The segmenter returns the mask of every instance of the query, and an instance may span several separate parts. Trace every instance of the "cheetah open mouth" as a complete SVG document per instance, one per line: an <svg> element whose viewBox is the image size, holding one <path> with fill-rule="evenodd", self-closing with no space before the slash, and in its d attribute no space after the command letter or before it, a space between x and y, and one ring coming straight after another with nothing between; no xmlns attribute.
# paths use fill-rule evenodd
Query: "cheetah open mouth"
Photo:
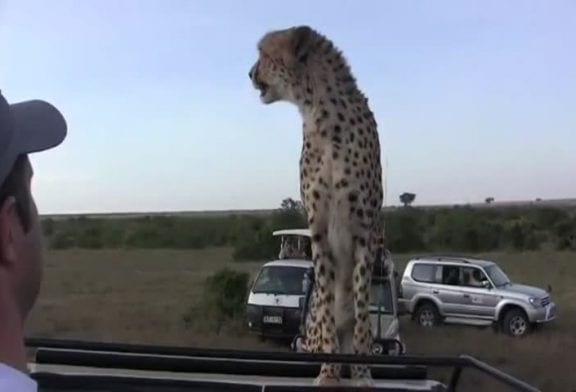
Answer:
<svg viewBox="0 0 576 392"><path fill-rule="evenodd" d="M261 96L265 96L269 89L269 85L263 82L257 80L256 79L255 84L258 90L260 90Z"/></svg>

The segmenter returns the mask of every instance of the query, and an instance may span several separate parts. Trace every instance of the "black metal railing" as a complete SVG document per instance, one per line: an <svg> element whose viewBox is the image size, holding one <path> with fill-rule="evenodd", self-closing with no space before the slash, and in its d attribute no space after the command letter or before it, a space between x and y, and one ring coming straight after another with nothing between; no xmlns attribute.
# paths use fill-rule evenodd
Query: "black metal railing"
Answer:
<svg viewBox="0 0 576 392"><path fill-rule="evenodd" d="M380 356L339 355L281 352L230 350L130 344L34 338L28 338L25 344L31 348L36 348L36 363L41 364L53 364L77 366L87 366L95 368L114 368L138 370L163 371L194 373L208 373L289 377L312 377L316 375L321 362L356 364L368 364L372 366L374 378L393 379L425 379L427 375L426 367L449 368L453 369L447 389L452 392L458 391L458 386L464 369L475 370L485 374L517 391L528 392L540 392L538 389L469 355L453 356L426 356L422 355Z"/></svg>

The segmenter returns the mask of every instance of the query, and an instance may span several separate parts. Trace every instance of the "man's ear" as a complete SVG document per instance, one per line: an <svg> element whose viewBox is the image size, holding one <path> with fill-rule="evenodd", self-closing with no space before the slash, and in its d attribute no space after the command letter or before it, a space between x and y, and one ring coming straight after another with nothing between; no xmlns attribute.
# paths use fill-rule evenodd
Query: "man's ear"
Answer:
<svg viewBox="0 0 576 392"><path fill-rule="evenodd" d="M294 57L297 61L303 63L307 60L309 53L311 49L311 44L313 35L313 31L310 27L306 26L295 27L292 33L291 42L291 46Z"/></svg>
<svg viewBox="0 0 576 392"><path fill-rule="evenodd" d="M0 206L0 268L4 268L9 264L14 264L16 261L15 230L18 220L16 199L10 195Z"/></svg>

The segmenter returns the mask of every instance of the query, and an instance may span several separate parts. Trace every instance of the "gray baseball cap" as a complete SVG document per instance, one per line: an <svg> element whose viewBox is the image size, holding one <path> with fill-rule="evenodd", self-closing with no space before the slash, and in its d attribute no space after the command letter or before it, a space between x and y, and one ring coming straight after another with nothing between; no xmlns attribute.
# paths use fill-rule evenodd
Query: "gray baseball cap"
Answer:
<svg viewBox="0 0 576 392"><path fill-rule="evenodd" d="M43 151L57 146L65 139L67 132L66 122L62 114L51 104L41 100L32 100L9 104L0 92L0 185L2 184L11 170L16 160L20 155Z"/></svg>

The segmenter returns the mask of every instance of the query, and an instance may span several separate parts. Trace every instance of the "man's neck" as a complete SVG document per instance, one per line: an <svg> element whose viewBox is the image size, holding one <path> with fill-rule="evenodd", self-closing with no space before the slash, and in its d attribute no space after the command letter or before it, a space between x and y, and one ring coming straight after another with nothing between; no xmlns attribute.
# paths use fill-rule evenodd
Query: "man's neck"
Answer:
<svg viewBox="0 0 576 392"><path fill-rule="evenodd" d="M27 365L26 350L24 344L24 323L17 305L11 300L6 298L0 292L0 362L12 367L23 372L28 373Z"/></svg>

